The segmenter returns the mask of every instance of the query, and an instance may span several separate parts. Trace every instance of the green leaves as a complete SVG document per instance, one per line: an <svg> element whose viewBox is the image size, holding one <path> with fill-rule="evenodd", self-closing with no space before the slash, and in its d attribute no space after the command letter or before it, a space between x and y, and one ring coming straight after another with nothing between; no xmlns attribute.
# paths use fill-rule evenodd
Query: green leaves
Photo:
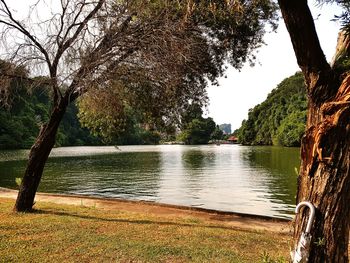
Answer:
<svg viewBox="0 0 350 263"><path fill-rule="evenodd" d="M249 111L248 120L243 121L239 131L239 140L242 144L253 145L268 145L299 146L300 144L301 138L305 130L306 116L306 109L307 105L306 100L306 93L303 76L299 73L296 73L295 75L285 79L269 94L266 100Z"/></svg>
<svg viewBox="0 0 350 263"><path fill-rule="evenodd" d="M299 111L297 110L286 116L282 121L276 132L276 138L278 142L279 146L280 145L291 147L296 146L300 146L301 139L305 131L306 115L306 111Z"/></svg>
<svg viewBox="0 0 350 263"><path fill-rule="evenodd" d="M203 112L200 105L195 104L191 104L183 115L182 118L182 130L177 139L187 144L207 144L212 137L213 133L215 132L217 127L215 123L212 118L203 118L202 116Z"/></svg>
<svg viewBox="0 0 350 263"><path fill-rule="evenodd" d="M218 77L223 75L227 62L236 68L241 68L246 61L252 62L254 59L253 50L261 45L266 22L273 24L276 22L276 5L273 1L263 0L235 1L215 0L211 1L203 0L174 1L170 0L139 0L135 1L110 1L101 10L102 15L97 19L96 30L86 30L87 38L83 33L75 43L81 43L82 47L70 46L64 66L68 71L55 72L55 77L46 83L61 85L59 88L53 85L54 91L73 92L73 100L81 94L86 93L79 103L79 118L83 126L90 129L94 135L101 136L105 142L110 142L125 135L129 131L136 135L137 125L150 125L150 132L179 127L179 118L191 104L204 105L208 104L207 87L210 82L216 84ZM204 138L193 141L206 141L207 131L211 131L209 135L215 130L215 123L200 116L191 125L191 131L205 131ZM44 108L41 104L35 111L40 117L31 118L41 124L47 120ZM60 32L52 32L53 39L60 39L66 27L70 28L70 19L61 16L65 25ZM71 141L59 131L58 136L59 144ZM57 79L74 79L73 83L58 84ZM48 50L55 51L56 40L49 46Z"/></svg>
<svg viewBox="0 0 350 263"><path fill-rule="evenodd" d="M51 97L44 83L47 83L46 78L42 77L38 77L30 81L26 77L26 75L17 75L12 81L9 95L11 98L11 103L10 108L0 108L0 149L5 149L20 148L27 149L31 147L39 133L39 128L49 120L51 104L50 101ZM56 141L56 145L75 145L84 143L89 145L99 143L98 139L93 138L88 131L81 129L78 121L76 115L77 110L75 105L70 105L60 127ZM0 61L0 72L4 72L11 64ZM11 68L16 68L13 64Z"/></svg>

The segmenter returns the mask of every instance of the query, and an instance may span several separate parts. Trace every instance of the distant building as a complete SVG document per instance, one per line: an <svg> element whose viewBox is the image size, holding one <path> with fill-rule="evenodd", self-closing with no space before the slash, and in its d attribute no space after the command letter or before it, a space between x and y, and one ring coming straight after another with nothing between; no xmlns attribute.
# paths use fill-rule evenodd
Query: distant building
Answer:
<svg viewBox="0 0 350 263"><path fill-rule="evenodd" d="M235 136L230 136L227 140L228 142L234 144L234 143L238 143L238 138Z"/></svg>
<svg viewBox="0 0 350 263"><path fill-rule="evenodd" d="M224 134L231 134L232 130L231 132L231 124L222 124L220 125L219 126L220 130L222 130Z"/></svg>

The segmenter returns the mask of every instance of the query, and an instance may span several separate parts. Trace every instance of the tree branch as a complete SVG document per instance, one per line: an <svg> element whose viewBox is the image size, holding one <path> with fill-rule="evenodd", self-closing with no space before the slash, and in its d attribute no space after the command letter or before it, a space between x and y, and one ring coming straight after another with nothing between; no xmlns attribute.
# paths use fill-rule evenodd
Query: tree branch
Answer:
<svg viewBox="0 0 350 263"><path fill-rule="evenodd" d="M75 17L73 22L70 26L65 33L65 35L58 45L58 49L52 64L50 68L50 73L51 79L55 81L53 84L56 88L54 88L55 92L55 102L59 94L62 99L62 95L57 85L57 68L60 60L63 54L73 43L78 37L84 28L90 20L98 11L102 6L105 0L99 0L97 4L94 8L83 20L83 21L77 24L76 22L82 12L83 8L85 4L83 3L80 9ZM71 37L65 41L70 31L75 25L79 25L72 37ZM61 24L64 19L65 12L67 7L63 9L61 17ZM62 24L61 26L59 34L61 33L63 26ZM59 36L57 35L57 41Z"/></svg>
<svg viewBox="0 0 350 263"><path fill-rule="evenodd" d="M332 60L332 64L331 62L332 67L336 66L338 62L340 62L344 57L349 55L350 53L350 35L348 34L344 31L340 31L338 35L337 45L336 50L336 52Z"/></svg>
<svg viewBox="0 0 350 263"><path fill-rule="evenodd" d="M60 42L60 37L64 27L64 19L68 6L68 1L66 5L64 5L63 0L61 0L62 14L60 16L60 27L57 34L56 38L56 42L58 46L60 45L61 41Z"/></svg>
<svg viewBox="0 0 350 263"><path fill-rule="evenodd" d="M13 17L12 13L9 9L5 1L6 0L0 0L0 1L4 6L6 10L6 13L11 22L6 22L2 20L0 20L0 22L12 27L20 32L31 40L34 44L40 51L44 56L47 63L50 68L51 66L51 61L47 51L45 49L29 31L25 29L23 25Z"/></svg>
<svg viewBox="0 0 350 263"><path fill-rule="evenodd" d="M315 27L313 18L307 3L307 0L297 0L293 1L287 0L278 0L282 15L289 33L298 64L304 75L310 97L314 103L319 104L331 98L336 92L336 78L329 64L326 60L325 56L321 48Z"/></svg>
<svg viewBox="0 0 350 263"><path fill-rule="evenodd" d="M53 68L57 68L58 63L62 55L72 44L78 37L81 32L90 20L98 11L102 6L105 1L106 0L99 0L97 4L93 10L86 16L82 22L78 24L74 23L70 26L78 25L79 25L72 37L68 39L60 45L57 52L53 62ZM66 35L68 34L71 29L71 26L67 30ZM82 12L81 11L80 9L75 19L76 20L78 15Z"/></svg>
<svg viewBox="0 0 350 263"><path fill-rule="evenodd" d="M283 0L278 0L285 23L289 33L298 63L298 64L302 70L308 72L312 71L316 72L329 67L324 54L321 48L315 27L312 15L307 4L307 0L299 0L295 1Z"/></svg>

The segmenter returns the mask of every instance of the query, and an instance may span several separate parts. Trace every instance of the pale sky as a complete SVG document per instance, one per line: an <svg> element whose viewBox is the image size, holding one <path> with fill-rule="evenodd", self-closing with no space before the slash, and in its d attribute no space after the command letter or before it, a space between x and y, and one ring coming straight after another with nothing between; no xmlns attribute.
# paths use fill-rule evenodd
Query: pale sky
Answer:
<svg viewBox="0 0 350 263"><path fill-rule="evenodd" d="M299 70L289 36L285 26L283 20L281 19L277 33L270 33L265 36L265 41L267 45L262 47L257 55L257 61L256 66L252 68L247 64L240 72L230 67L227 72L227 78L220 78L220 87L210 87L208 91L210 102L208 115L213 118L217 124L227 123L231 123L232 127L232 131L240 127L242 120L247 118L249 109L265 100L269 92L273 89L285 78L292 75ZM334 14L340 14L340 9L335 6L326 5L321 8L313 6L312 1L309 1L314 18L317 18L315 22L321 45L328 61L331 60L335 50L338 32L340 27L338 22L329 21L334 18Z"/></svg>

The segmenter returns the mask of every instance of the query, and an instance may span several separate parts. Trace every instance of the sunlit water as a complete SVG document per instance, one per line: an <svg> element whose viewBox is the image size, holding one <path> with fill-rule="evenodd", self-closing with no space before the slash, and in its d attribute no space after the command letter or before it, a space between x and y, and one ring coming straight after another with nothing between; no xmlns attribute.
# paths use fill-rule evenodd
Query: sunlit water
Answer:
<svg viewBox="0 0 350 263"><path fill-rule="evenodd" d="M173 145L171 146L137 146L103 147L67 147L54 149L46 166L39 190L43 192L77 194L138 200L144 200L162 203L182 205L236 212L281 217L289 217L295 202L296 182L296 174L295 169L299 167L299 150L295 148L265 147L247 147L235 145L181 146ZM23 175L28 151L0 151L0 187L16 188L15 178Z"/></svg>

